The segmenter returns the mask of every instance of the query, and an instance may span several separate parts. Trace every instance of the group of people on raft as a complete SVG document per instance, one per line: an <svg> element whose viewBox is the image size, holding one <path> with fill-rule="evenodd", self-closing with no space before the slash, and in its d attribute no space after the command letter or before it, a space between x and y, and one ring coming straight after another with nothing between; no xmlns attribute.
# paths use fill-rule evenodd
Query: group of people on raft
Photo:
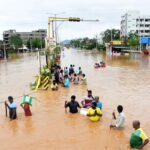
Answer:
<svg viewBox="0 0 150 150"><path fill-rule="evenodd" d="M71 64L69 68L67 67L66 67L63 69L58 65L53 66L54 70L53 71L53 78L54 78L51 85L51 89L54 90L58 90L58 84L60 84L64 87L68 87L70 86L70 82L73 82L75 84L81 84L79 83L86 85L87 83L86 76L82 71L81 67L80 67L76 69L75 70L75 65L73 65Z"/></svg>
<svg viewBox="0 0 150 150"><path fill-rule="evenodd" d="M106 66L105 62L101 61L100 63L95 63L94 68L97 68L95 69L102 67L106 67Z"/></svg>
<svg viewBox="0 0 150 150"><path fill-rule="evenodd" d="M102 102L100 101L98 96L93 97L92 95L92 91L90 90L88 90L88 92L87 96L84 97L81 102L81 106L77 100L76 102L76 96L74 95L71 96L71 101L67 102L66 100L65 102L65 106L64 104L65 110L68 106L69 108L70 113L78 113L78 108L83 109L81 108L86 108L87 110L87 115L91 121L96 122L94 121L99 121L103 114L102 111ZM141 149L146 145L148 144L149 140L147 136L144 132L140 126L140 121L136 120L134 120L133 123L133 128L135 129L132 133L130 140L130 144L131 148ZM115 112L112 113L112 115L114 120L116 120L116 123L110 125L110 128L123 129L125 121L125 115L123 111L123 106L119 104L117 108L118 114L117 116Z"/></svg>

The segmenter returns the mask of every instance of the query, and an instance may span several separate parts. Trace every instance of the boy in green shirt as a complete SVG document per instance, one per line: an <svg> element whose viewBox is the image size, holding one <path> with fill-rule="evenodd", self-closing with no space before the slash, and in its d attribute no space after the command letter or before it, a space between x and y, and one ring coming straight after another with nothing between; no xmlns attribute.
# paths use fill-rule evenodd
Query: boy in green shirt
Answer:
<svg viewBox="0 0 150 150"><path fill-rule="evenodd" d="M149 140L145 133L144 132L140 127L140 121L136 120L134 121L133 122L133 127L135 130L134 132L133 130L130 140L130 144L131 148L141 149L146 145L148 144Z"/></svg>

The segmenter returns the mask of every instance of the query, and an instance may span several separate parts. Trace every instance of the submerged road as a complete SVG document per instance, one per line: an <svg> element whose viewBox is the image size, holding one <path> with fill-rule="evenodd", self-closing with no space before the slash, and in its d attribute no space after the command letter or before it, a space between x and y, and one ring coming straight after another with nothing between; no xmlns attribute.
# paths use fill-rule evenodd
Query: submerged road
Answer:
<svg viewBox="0 0 150 150"><path fill-rule="evenodd" d="M0 104L0 149L3 150L79 150L130 150L129 145L129 141L132 130L133 132L132 123L133 120L138 119L141 121L141 126L148 136L150 137L150 91L150 58L141 56L140 54L133 54L126 56L99 54L101 53L95 52L69 49L64 51L61 60L61 66L68 66L73 63L77 67L81 66L83 71L87 75L88 84L87 86L83 85L71 85L68 89L60 87L58 91L54 92L50 90L46 91L39 91L33 95L37 97L38 101L33 101L33 105L31 109L33 113L33 117L25 117L23 111L20 106L21 100L20 98L14 100L18 103L18 119L14 121L10 121L5 116L4 104ZM29 89L29 83L34 81L34 75L38 73L38 63L36 54L22 54L18 55L15 55L7 61L0 61L0 100L5 100L10 95L15 97L31 92ZM79 102L83 99L81 98L87 94L86 90L91 88L94 96L99 96L103 104L103 116L100 122L93 123L89 121L87 117L80 114L73 114L65 113L64 104L66 100L70 100L71 95L75 94ZM119 104L123 105L126 118L125 128L122 130L110 130L109 128L112 118L111 113ZM93 65L95 62L99 62L102 60L106 61L107 67L102 69L94 69ZM150 150L150 143L143 149L146 150ZM42 64L46 63L42 55Z"/></svg>

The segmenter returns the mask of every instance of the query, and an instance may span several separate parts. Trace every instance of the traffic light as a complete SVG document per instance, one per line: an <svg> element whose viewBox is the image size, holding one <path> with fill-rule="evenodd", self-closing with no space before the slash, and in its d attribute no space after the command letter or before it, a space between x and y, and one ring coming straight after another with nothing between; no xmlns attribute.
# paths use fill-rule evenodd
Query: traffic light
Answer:
<svg viewBox="0 0 150 150"><path fill-rule="evenodd" d="M80 18L73 18L71 17L70 16L69 21L80 22Z"/></svg>

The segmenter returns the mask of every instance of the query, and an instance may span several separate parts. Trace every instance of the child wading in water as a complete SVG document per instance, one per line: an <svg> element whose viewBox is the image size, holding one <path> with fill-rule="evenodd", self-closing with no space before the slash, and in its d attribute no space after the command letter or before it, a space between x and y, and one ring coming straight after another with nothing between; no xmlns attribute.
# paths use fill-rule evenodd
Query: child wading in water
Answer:
<svg viewBox="0 0 150 150"><path fill-rule="evenodd" d="M74 79L73 80L74 84L79 84L79 78L76 73L75 75L74 73Z"/></svg>
<svg viewBox="0 0 150 150"><path fill-rule="evenodd" d="M51 89L54 90L58 90L58 86L55 80L54 80L52 84L51 85Z"/></svg>
<svg viewBox="0 0 150 150"><path fill-rule="evenodd" d="M70 82L67 75L66 74L64 78L64 82L63 86L65 87L69 87L70 86Z"/></svg>
<svg viewBox="0 0 150 150"><path fill-rule="evenodd" d="M83 75L82 73L82 79L81 80L83 85L87 85L87 80L84 73Z"/></svg>

